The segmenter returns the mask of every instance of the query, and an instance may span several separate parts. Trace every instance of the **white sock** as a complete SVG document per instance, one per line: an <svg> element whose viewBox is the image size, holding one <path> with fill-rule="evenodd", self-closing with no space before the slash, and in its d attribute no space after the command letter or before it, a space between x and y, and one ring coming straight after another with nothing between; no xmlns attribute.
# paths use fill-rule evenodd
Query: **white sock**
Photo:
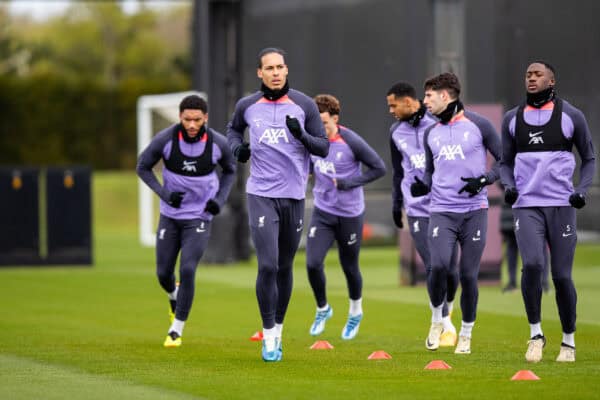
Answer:
<svg viewBox="0 0 600 400"><path fill-rule="evenodd" d="M170 300L177 300L177 296L179 288L179 285L176 285L176 287L174 291L170 293L168 293L168 296Z"/></svg>
<svg viewBox="0 0 600 400"><path fill-rule="evenodd" d="M453 309L453 301L451 302L447 302L447 306L449 315L452 313Z"/></svg>
<svg viewBox="0 0 600 400"><path fill-rule="evenodd" d="M327 303L322 307L318 307L317 305L317 311L325 311L329 308L329 304Z"/></svg>
<svg viewBox="0 0 600 400"><path fill-rule="evenodd" d="M179 336L182 336L183 329L184 327L185 321L177 320L179 319L174 319L174 320L170 328L169 327L169 332L175 331Z"/></svg>
<svg viewBox="0 0 600 400"><path fill-rule="evenodd" d="M349 313L351 316L355 316L359 315L363 313L362 306L362 298L360 298L356 300L349 299Z"/></svg>
<svg viewBox="0 0 600 400"><path fill-rule="evenodd" d="M283 326L283 324L279 324L277 323L275 324L276 336L281 338L282 334Z"/></svg>
<svg viewBox="0 0 600 400"><path fill-rule="evenodd" d="M536 336L537 335L542 335L543 337L543 334L541 326L541 322L533 324L530 324L530 338L532 338Z"/></svg>
<svg viewBox="0 0 600 400"><path fill-rule="evenodd" d="M563 337L562 341L563 343L573 347L575 347L574 332L568 334L563 332Z"/></svg>
<svg viewBox="0 0 600 400"><path fill-rule="evenodd" d="M277 337L277 329L275 326L272 328L268 328L270 329L263 328L263 337L266 338L273 338Z"/></svg>
<svg viewBox="0 0 600 400"><path fill-rule="evenodd" d="M450 331L456 333L456 330L451 321L450 317L448 316L444 317L443 316L442 322L444 331Z"/></svg>
<svg viewBox="0 0 600 400"><path fill-rule="evenodd" d="M474 325L474 322L466 323L468 322L462 321L461 329L460 332L459 336L469 337L470 338L472 333L472 329Z"/></svg>
<svg viewBox="0 0 600 400"><path fill-rule="evenodd" d="M432 320L431 318L432 323L441 323L443 318L442 314L443 304L438 305L440 306L435 307L431 304L430 303L430 307L432 310Z"/></svg>

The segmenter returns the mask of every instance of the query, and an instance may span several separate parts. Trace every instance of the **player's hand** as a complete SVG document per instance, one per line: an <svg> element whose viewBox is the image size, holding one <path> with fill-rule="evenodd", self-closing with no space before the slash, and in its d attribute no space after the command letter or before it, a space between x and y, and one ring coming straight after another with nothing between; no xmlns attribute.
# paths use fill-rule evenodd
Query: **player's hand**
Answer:
<svg viewBox="0 0 600 400"><path fill-rule="evenodd" d="M286 125L289 130L296 139L300 139L302 135L302 129L299 122L297 118L286 115Z"/></svg>
<svg viewBox="0 0 600 400"><path fill-rule="evenodd" d="M204 211L208 212L214 216L218 215L220 212L220 207L218 203L212 199L210 199L206 204Z"/></svg>
<svg viewBox="0 0 600 400"><path fill-rule="evenodd" d="M505 190L505 194L504 199L507 204L512 205L515 203L519 195L517 190L513 187L510 187Z"/></svg>
<svg viewBox="0 0 600 400"><path fill-rule="evenodd" d="M425 195L429 193L430 192L430 188L417 177L415 177L415 181L411 184L410 188L411 194L414 197L420 197Z"/></svg>
<svg viewBox="0 0 600 400"><path fill-rule="evenodd" d="M239 162L243 163L247 162L250 157L251 153L251 151L249 147L249 143L244 142L240 145L236 147L234 151L234 155Z"/></svg>
<svg viewBox="0 0 600 400"><path fill-rule="evenodd" d="M184 192L171 192L169 196L168 204L172 207L175 208L180 208L183 198L185 194Z"/></svg>
<svg viewBox="0 0 600 400"><path fill-rule="evenodd" d="M489 182L485 176L482 175L478 177L473 177L469 178L461 177L461 181L468 182L457 192L460 194L466 191L466 192L470 193L469 197L472 197L479 193L485 186L489 184Z"/></svg>
<svg viewBox="0 0 600 400"><path fill-rule="evenodd" d="M579 193L573 193L569 198L569 202L573 208L579 209L583 208L586 204L586 200L584 195Z"/></svg>
<svg viewBox="0 0 600 400"><path fill-rule="evenodd" d="M400 210L396 210L398 211L393 211L393 219L395 224L397 228L402 229L403 227L402 215L402 211Z"/></svg>
<svg viewBox="0 0 600 400"><path fill-rule="evenodd" d="M343 179L334 179L334 182L337 189L342 191L351 189L351 186L347 180Z"/></svg>

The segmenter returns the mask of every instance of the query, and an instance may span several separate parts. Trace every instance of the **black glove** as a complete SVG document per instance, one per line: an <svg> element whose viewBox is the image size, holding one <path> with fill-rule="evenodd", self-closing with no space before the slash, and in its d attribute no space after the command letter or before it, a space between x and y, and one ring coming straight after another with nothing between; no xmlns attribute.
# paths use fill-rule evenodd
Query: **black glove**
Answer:
<svg viewBox="0 0 600 400"><path fill-rule="evenodd" d="M185 194L184 192L171 192L169 196L168 204L172 207L176 208L180 208L183 198Z"/></svg>
<svg viewBox="0 0 600 400"><path fill-rule="evenodd" d="M583 208L586 204L585 196L583 194L577 193L573 193L569 198L569 202L571 206L577 209L579 209Z"/></svg>
<svg viewBox="0 0 600 400"><path fill-rule="evenodd" d="M393 218L394 222L397 227L397 228L402 229L403 227L402 215L402 211L400 210L396 211L393 211Z"/></svg>
<svg viewBox="0 0 600 400"><path fill-rule="evenodd" d="M348 181L343 179L336 179L336 188L339 190L347 190L351 189L350 185Z"/></svg>
<svg viewBox="0 0 600 400"><path fill-rule="evenodd" d="M220 207L218 203L212 199L210 199L206 204L204 211L205 211L213 215L214 216L219 214L220 212Z"/></svg>
<svg viewBox="0 0 600 400"><path fill-rule="evenodd" d="M510 187L505 190L505 194L504 199L507 204L512 205L515 203L518 197L518 192L515 187Z"/></svg>
<svg viewBox="0 0 600 400"><path fill-rule="evenodd" d="M287 126L289 130L296 139L300 139L302 135L302 129L298 120L294 117L292 117L288 115L286 115L286 126Z"/></svg>
<svg viewBox="0 0 600 400"><path fill-rule="evenodd" d="M243 163L247 162L250 157L251 152L249 147L249 143L242 143L242 144L236 147L233 154L239 162Z"/></svg>
<svg viewBox="0 0 600 400"><path fill-rule="evenodd" d="M458 191L459 195L465 191L470 193L469 197L472 197L479 193L485 186L489 184L489 182L485 176L482 175L478 177L467 178L461 177L461 181L468 182Z"/></svg>
<svg viewBox="0 0 600 400"><path fill-rule="evenodd" d="M415 177L415 182L411 184L410 188L411 194L414 197L420 197L425 195L429 193L430 192L430 188L425 184L417 177Z"/></svg>

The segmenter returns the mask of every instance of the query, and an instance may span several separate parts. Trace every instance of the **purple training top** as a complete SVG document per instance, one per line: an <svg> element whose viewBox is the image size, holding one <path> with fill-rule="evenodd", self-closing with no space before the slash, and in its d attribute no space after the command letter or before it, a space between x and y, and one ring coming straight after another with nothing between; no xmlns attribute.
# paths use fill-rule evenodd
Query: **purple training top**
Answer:
<svg viewBox="0 0 600 400"><path fill-rule="evenodd" d="M364 200L363 186L368 183L377 179L385 174L385 164L379 156L357 133L343 126L339 126L339 134L330 140L329 154L325 157L311 156L311 167L315 180L313 191L315 207L334 215L346 217L354 217L363 213L365 207ZM361 163L367 168L363 174L361 170Z"/></svg>
<svg viewBox="0 0 600 400"><path fill-rule="evenodd" d="M423 181L431 187L431 195L430 212L446 212L463 213L488 207L487 191L485 187L477 194L471 198L468 192L458 193L465 184L461 177L467 178L485 176L491 184L498 179L498 163L501 153L501 140L492 125L487 119L473 112L466 111L457 115L447 124L437 123L427 128L425 135L426 170ZM497 161L490 171L486 173L486 158L488 150Z"/></svg>
<svg viewBox="0 0 600 400"><path fill-rule="evenodd" d="M223 172L220 179L215 170L205 176L185 176L174 173L163 166L162 171L163 186L159 182L152 169L162 159L168 159L171 151L173 131L179 128L179 123L158 133L144 151L139 156L136 170L140 178L160 197L160 213L167 217L175 219L200 219L211 220L213 216L204 210L209 199L213 199L222 207L227 198L234 180L235 170L235 161L227 145L226 137L209 128L213 136L213 143L212 162L221 166ZM206 145L206 137L195 143L187 143L180 136L179 145L182 153L190 157L196 157L203 153ZM180 208L171 207L168 203L170 192L185 192Z"/></svg>
<svg viewBox="0 0 600 400"><path fill-rule="evenodd" d="M244 129L248 128L251 154L250 161L250 175L247 181L246 192L254 195L272 198L290 198L299 200L305 198L306 187L309 167L309 154L327 155L329 145L319 112L313 100L301 92L290 89L288 94L275 101L270 101L263 97L263 92L257 92L238 101L233 117L227 128L227 136L232 152L243 142ZM304 130L300 140L294 138L286 125L286 114L297 118Z"/></svg>
<svg viewBox="0 0 600 400"><path fill-rule="evenodd" d="M595 158L593 145L587 123L582 112L562 99L561 129L563 136L573 142L579 153L582 161L580 169L580 182L577 188L573 188L572 179L576 164L574 154L570 151L534 151L517 153L515 141L516 111L518 107L513 108L505 114L502 127L503 162L501 168L502 183L506 187L516 188L519 194L513 208L536 207L569 206L569 196L574 192L585 195L591 184L595 170ZM528 106L524 110L524 120L527 124L541 127L549 121L555 104L550 102L538 109Z"/></svg>
<svg viewBox="0 0 600 400"><path fill-rule="evenodd" d="M425 152L423 141L425 130L437 121L431 115L425 114L416 127L405 121L397 121L391 127L390 147L393 172L393 184L392 188L393 210L398 211L404 206L407 216L414 217L429 217L430 194L419 197L413 197L410 192L410 187L417 177L422 180L425 172Z"/></svg>

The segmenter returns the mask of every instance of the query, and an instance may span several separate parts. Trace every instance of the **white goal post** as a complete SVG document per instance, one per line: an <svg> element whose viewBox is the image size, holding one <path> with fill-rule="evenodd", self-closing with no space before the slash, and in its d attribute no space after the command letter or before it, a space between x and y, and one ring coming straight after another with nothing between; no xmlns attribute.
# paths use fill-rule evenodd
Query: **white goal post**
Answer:
<svg viewBox="0 0 600 400"><path fill-rule="evenodd" d="M153 125L153 112L158 114L163 118L173 123L179 121L179 104L183 98L189 95L195 94L200 96L207 100L206 93L194 91L181 92L158 95L145 95L140 97L137 102L137 147L138 155L147 147L156 131ZM138 184L139 224L139 237L140 243L144 246L155 246L155 227L154 225L156 220L154 204L155 193L140 179Z"/></svg>

